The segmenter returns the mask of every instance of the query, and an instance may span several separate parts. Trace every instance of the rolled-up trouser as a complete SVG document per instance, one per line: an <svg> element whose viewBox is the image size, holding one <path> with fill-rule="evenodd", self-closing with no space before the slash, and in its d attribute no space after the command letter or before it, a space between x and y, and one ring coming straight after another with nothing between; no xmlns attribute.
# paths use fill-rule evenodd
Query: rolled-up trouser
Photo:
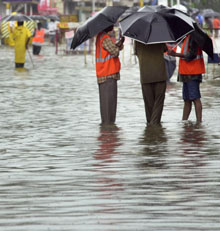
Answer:
<svg viewBox="0 0 220 231"><path fill-rule="evenodd" d="M18 68L23 68L24 67L24 63L15 63L15 67Z"/></svg>
<svg viewBox="0 0 220 231"><path fill-rule="evenodd" d="M33 48L33 54L35 55L39 55L39 54L41 50L41 46L33 45L32 44Z"/></svg>
<svg viewBox="0 0 220 231"><path fill-rule="evenodd" d="M166 88L166 81L161 81L163 82L159 82L142 84L142 92L145 105L146 118L148 123L151 124L158 124L160 123L163 109L165 96Z"/></svg>
<svg viewBox="0 0 220 231"><path fill-rule="evenodd" d="M100 109L102 124L111 124L115 123L117 106L117 80L113 79L107 79L105 82L101 83L99 83L99 89L100 105Z"/></svg>

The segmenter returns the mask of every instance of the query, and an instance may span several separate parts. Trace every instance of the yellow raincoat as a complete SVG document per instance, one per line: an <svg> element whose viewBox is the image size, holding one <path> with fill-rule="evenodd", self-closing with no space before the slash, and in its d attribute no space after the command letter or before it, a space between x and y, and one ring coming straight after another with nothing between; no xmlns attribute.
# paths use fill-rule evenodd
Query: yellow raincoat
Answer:
<svg viewBox="0 0 220 231"><path fill-rule="evenodd" d="M22 26L18 26L14 29L13 34L13 38L15 42L15 63L25 63L26 49L26 43L28 39L29 38L33 35L31 33L26 27Z"/></svg>

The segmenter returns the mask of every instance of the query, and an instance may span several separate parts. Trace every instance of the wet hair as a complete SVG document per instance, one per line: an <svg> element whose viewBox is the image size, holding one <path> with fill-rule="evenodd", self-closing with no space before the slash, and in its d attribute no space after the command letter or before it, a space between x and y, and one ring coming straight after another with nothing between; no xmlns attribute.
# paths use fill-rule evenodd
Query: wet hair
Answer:
<svg viewBox="0 0 220 231"><path fill-rule="evenodd" d="M42 25L41 21L40 23L39 21L37 24L38 29L41 29Z"/></svg>
<svg viewBox="0 0 220 231"><path fill-rule="evenodd" d="M23 21L19 21L17 22L18 26L21 26L25 23Z"/></svg>

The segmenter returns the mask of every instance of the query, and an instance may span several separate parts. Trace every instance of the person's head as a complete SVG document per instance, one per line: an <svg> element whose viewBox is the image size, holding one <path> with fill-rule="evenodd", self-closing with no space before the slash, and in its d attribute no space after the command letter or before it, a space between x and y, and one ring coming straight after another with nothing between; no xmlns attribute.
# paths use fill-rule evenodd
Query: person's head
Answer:
<svg viewBox="0 0 220 231"><path fill-rule="evenodd" d="M37 26L38 30L40 30L42 26L41 22L38 22Z"/></svg>
<svg viewBox="0 0 220 231"><path fill-rule="evenodd" d="M112 26L114 25L110 26L104 30L106 33L107 33L113 30L114 26Z"/></svg>
<svg viewBox="0 0 220 231"><path fill-rule="evenodd" d="M17 24L19 26L23 26L24 22L22 21L18 21Z"/></svg>

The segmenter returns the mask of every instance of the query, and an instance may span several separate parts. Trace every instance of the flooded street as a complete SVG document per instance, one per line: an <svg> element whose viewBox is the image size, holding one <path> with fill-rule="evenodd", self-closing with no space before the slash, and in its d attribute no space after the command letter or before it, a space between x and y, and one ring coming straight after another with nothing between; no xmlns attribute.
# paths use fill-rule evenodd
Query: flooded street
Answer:
<svg viewBox="0 0 220 231"><path fill-rule="evenodd" d="M176 82L176 76L173 76L167 89L161 127L147 128L141 90L138 65L127 55L121 54L122 65L121 79L118 83L118 105L116 127L100 127L99 97L94 64L91 56L87 56L87 65L84 64L84 55L55 55L55 47L42 47L41 57L33 57L34 68L27 54L26 70L18 71L14 69L14 49L1 46L0 51L0 106L1 110L0 127L0 231L116 231L220 231L220 82L220 78L213 79L212 72L207 75L201 86L203 109L203 122L200 126L195 123L194 106L188 123L181 120L183 107L181 83ZM220 76L220 66L215 74Z"/></svg>

